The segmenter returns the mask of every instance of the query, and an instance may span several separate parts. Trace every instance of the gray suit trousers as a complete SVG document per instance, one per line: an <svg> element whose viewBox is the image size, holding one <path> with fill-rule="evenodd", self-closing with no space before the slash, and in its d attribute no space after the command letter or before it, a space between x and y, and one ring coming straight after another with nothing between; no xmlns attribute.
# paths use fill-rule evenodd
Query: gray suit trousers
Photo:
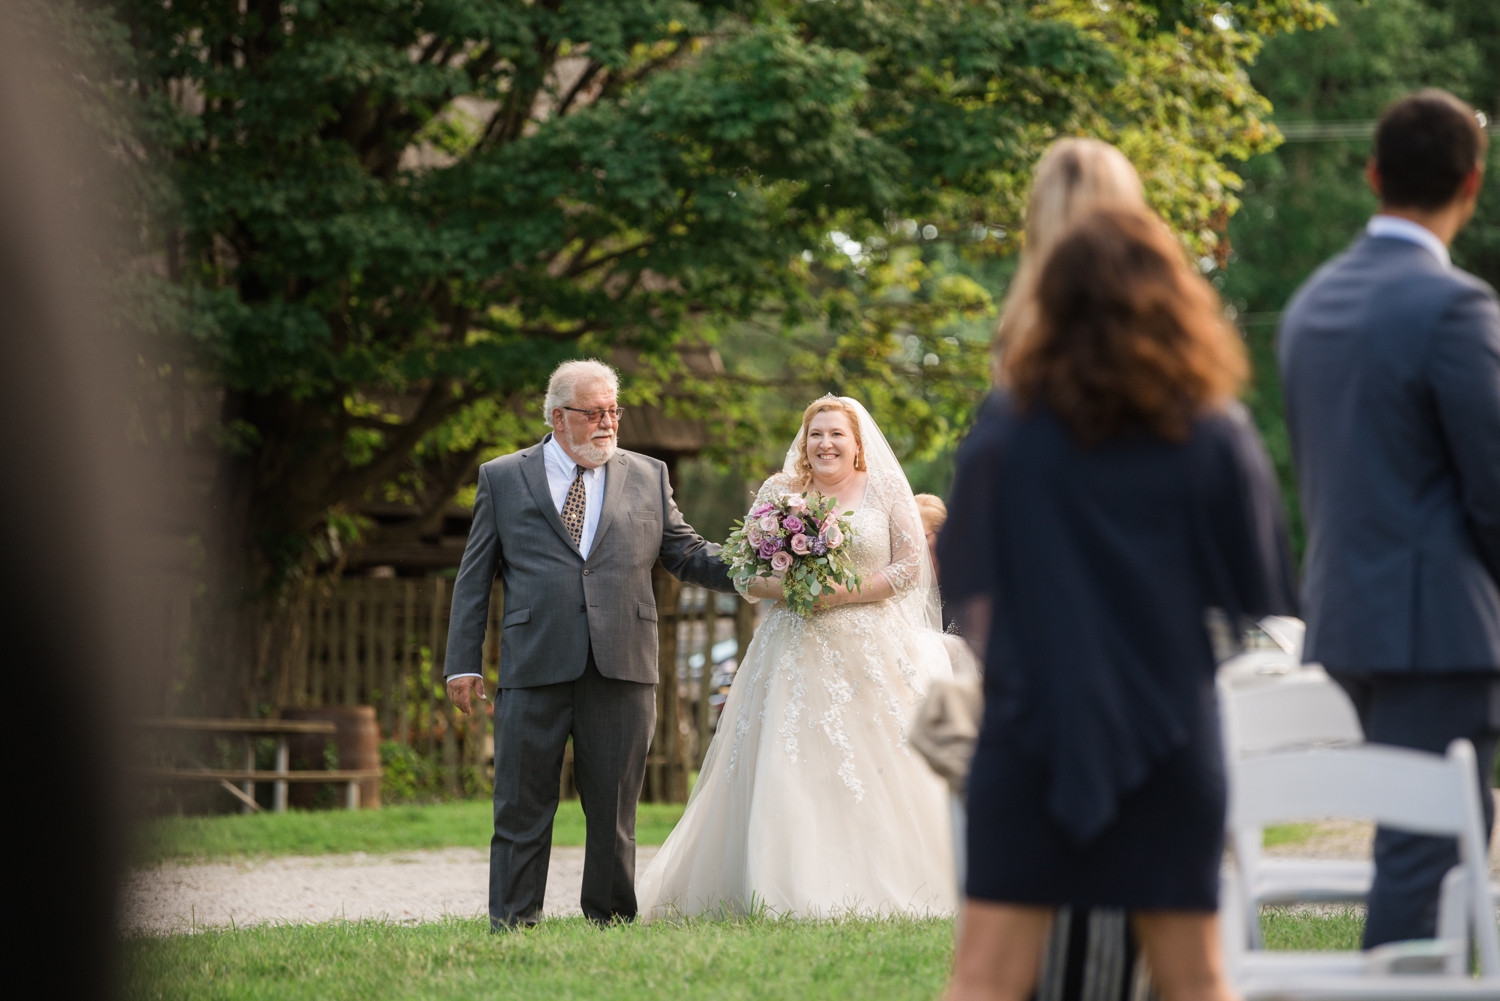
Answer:
<svg viewBox="0 0 1500 1001"><path fill-rule="evenodd" d="M554 816L558 805L560 775L568 737L573 739L575 779L586 820L586 843L581 905L584 914L596 922L633 919L638 911L634 885L636 813L656 717L655 685L601 676L590 648L584 672L577 680L533 687L500 689L495 708L494 832L491 847L489 910L493 929L536 923L540 915L547 878Z"/></svg>

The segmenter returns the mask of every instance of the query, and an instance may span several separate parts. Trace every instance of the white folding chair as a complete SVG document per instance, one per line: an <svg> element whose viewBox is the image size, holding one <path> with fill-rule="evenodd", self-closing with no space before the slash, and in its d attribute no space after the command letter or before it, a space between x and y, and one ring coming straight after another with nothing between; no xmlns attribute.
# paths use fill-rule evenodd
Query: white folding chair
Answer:
<svg viewBox="0 0 1500 1001"><path fill-rule="evenodd" d="M1306 628L1302 619L1284 616L1266 616L1258 622L1259 627L1283 650L1300 663L1302 658Z"/></svg>
<svg viewBox="0 0 1500 1001"><path fill-rule="evenodd" d="M1242 758L1236 765L1230 811L1230 830L1259 829L1271 824L1325 817L1362 817L1405 831L1458 838L1460 865L1445 881L1440 910L1439 938L1431 942L1396 943L1366 952L1268 952L1246 948L1248 915L1242 880L1226 877L1220 910L1226 958L1234 982L1246 999L1494 998L1500 1001L1500 941L1489 880L1474 750L1467 740L1455 740L1445 757L1381 745L1289 751ZM1480 978L1465 976L1470 933L1477 948Z"/></svg>
<svg viewBox="0 0 1500 1001"><path fill-rule="evenodd" d="M1227 680L1236 688L1275 683L1288 676L1303 671L1302 654L1305 627L1301 620L1289 617L1267 616L1257 623L1260 630L1276 645L1272 648L1260 647L1246 649L1222 662L1217 670L1219 678Z"/></svg>
<svg viewBox="0 0 1500 1001"><path fill-rule="evenodd" d="M1237 766L1243 757L1318 746L1357 744L1362 741L1362 733L1354 708L1343 691L1321 668L1311 667L1258 687L1237 687L1224 677L1219 680L1219 698L1224 738L1226 768L1231 802L1237 793ZM1229 840L1237 862L1238 898L1244 907L1247 942L1252 948L1261 946L1259 906L1300 902L1356 902L1365 900L1373 880L1373 864L1367 860L1328 860L1264 859L1261 827L1229 827Z"/></svg>

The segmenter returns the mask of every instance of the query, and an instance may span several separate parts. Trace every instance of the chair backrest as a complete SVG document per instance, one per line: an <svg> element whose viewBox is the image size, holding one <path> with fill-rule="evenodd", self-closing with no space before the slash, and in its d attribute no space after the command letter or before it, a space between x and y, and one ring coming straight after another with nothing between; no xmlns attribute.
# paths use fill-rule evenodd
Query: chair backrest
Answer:
<svg viewBox="0 0 1500 1001"><path fill-rule="evenodd" d="M1302 657L1306 627L1302 619L1283 616L1268 616L1261 619L1258 625L1280 648L1300 662Z"/></svg>
<svg viewBox="0 0 1500 1001"><path fill-rule="evenodd" d="M1222 662L1217 668L1217 677L1237 689L1277 684L1289 677L1299 674L1305 669L1301 663L1285 651L1277 649L1257 649L1246 651Z"/></svg>
<svg viewBox="0 0 1500 1001"><path fill-rule="evenodd" d="M1341 688L1321 670L1303 670L1266 685L1250 688L1235 687L1222 679L1219 685L1219 699L1224 724L1226 752L1234 757L1320 744L1360 743L1363 735L1354 707Z"/></svg>
<svg viewBox="0 0 1500 1001"><path fill-rule="evenodd" d="M1230 825L1262 827L1282 822L1333 817L1357 817L1426 835L1460 836L1468 819L1465 807L1463 763L1456 759L1391 746L1367 744L1353 747L1317 749L1244 757L1236 763Z"/></svg>
<svg viewBox="0 0 1500 1001"><path fill-rule="evenodd" d="M1324 817L1359 817L1415 833L1457 837L1461 864L1467 875L1471 927L1476 931L1481 971L1488 977L1500 976L1500 943L1489 886L1488 862L1475 752L1469 740L1453 740L1445 756L1382 745L1314 749L1240 757L1233 766L1229 824L1232 831L1254 830L1275 823Z"/></svg>

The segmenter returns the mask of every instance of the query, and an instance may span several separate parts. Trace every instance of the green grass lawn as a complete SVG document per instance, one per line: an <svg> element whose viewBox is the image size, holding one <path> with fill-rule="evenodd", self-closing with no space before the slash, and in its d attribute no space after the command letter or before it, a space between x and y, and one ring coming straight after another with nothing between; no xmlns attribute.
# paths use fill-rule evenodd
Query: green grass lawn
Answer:
<svg viewBox="0 0 1500 1001"><path fill-rule="evenodd" d="M1267 949L1306 951L1349 950L1359 949L1365 920L1362 911L1354 908L1337 909L1332 913L1317 914L1305 911L1294 911L1281 907L1269 907L1262 910L1262 930Z"/></svg>
<svg viewBox="0 0 1500 1001"><path fill-rule="evenodd" d="M1268 848L1276 846L1300 844L1310 839L1317 831L1318 827L1316 823L1308 822L1269 826L1263 829L1263 846Z"/></svg>
<svg viewBox="0 0 1500 1001"><path fill-rule="evenodd" d="M375 810L294 811L282 814L229 815L159 819L144 826L139 843L137 860L147 864L169 859L203 861L237 856L310 855L353 852L377 853L462 846L487 848L492 832L492 806L487 800L432 805L387 807ZM660 845L682 815L682 804L641 804L638 813L637 844ZM575 800L561 802L554 823L554 845L584 845L584 818L579 803Z"/></svg>
<svg viewBox="0 0 1500 1001"><path fill-rule="evenodd" d="M483 921L450 921L410 926L368 922L259 928L130 941L126 945L128 999L392 999L597 999L655 1001L684 998L743 999L932 999L946 980L951 948L951 922L939 920L711 921L597 929L582 918L546 921L534 930L494 935Z"/></svg>
<svg viewBox="0 0 1500 1001"><path fill-rule="evenodd" d="M127 999L401 999L537 998L661 1001L665 999L930 999L938 996L950 965L952 925L946 920L703 920L597 929L582 918L548 920L533 930L494 935L483 920L450 920L413 926L372 921L307 925L277 925L158 938L136 938L125 943ZM1264 917L1267 946L1278 949L1357 948L1363 918L1354 910L1326 916L1270 908Z"/></svg>
<svg viewBox="0 0 1500 1001"><path fill-rule="evenodd" d="M755 920L695 921L599 930L579 918L550 920L532 931L493 935L483 919L404 925L374 921L301 925L271 925L157 938L136 938L125 943L128 999L387 999L546 998L661 1001L679 998L751 999L936 998L946 979L951 951L952 922L852 919L824 922ZM488 844L491 822L487 801L350 812L338 811L165 819L148 826L141 847L142 860L206 860L239 856L379 852ZM1268 948L1305 950L1357 948L1364 920L1358 910L1319 914L1272 908L1262 918ZM659 845L681 816L681 805L641 804L638 843ZM555 844L581 846L585 834L581 809L576 801L561 804L554 829ZM1283 836L1293 842L1307 835L1293 828Z"/></svg>

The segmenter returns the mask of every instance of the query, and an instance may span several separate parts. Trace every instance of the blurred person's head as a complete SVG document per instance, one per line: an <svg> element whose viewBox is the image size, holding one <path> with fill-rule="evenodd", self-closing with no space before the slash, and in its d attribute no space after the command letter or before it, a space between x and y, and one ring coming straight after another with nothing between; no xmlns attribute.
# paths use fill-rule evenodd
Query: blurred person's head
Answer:
<svg viewBox="0 0 1500 1001"><path fill-rule="evenodd" d="M936 495L924 493L914 495L925 534L931 536L940 531L947 519L947 510L944 501Z"/></svg>
<svg viewBox="0 0 1500 1001"><path fill-rule="evenodd" d="M921 493L914 496L933 564L937 565L936 547L938 535L947 519L948 513L944 501L934 494Z"/></svg>
<svg viewBox="0 0 1500 1001"><path fill-rule="evenodd" d="M1375 151L1367 167L1367 179L1380 200L1382 213L1417 219L1447 241L1471 218L1478 200L1488 142L1474 109L1450 93L1428 88L1397 100L1384 111L1376 130Z"/></svg>
<svg viewBox="0 0 1500 1001"><path fill-rule="evenodd" d="M1037 327L1006 354L1005 375L1020 408L1046 407L1084 444L1095 444L1123 433L1142 431L1173 440L1184 440L1195 417L1228 403L1243 383L1249 370L1241 340L1224 319L1217 293L1188 263L1183 249L1161 220L1145 210L1102 208L1088 214L1058 240L1042 266L1037 283Z"/></svg>
<svg viewBox="0 0 1500 1001"><path fill-rule="evenodd" d="M1017 273L1012 281L995 333L992 350L997 376L1002 352L1034 326L1036 281L1039 269L1053 243L1085 213L1103 206L1145 207L1142 184L1131 162L1115 147L1102 141L1085 138L1068 138L1054 141L1035 166L1027 208L1025 245Z"/></svg>

